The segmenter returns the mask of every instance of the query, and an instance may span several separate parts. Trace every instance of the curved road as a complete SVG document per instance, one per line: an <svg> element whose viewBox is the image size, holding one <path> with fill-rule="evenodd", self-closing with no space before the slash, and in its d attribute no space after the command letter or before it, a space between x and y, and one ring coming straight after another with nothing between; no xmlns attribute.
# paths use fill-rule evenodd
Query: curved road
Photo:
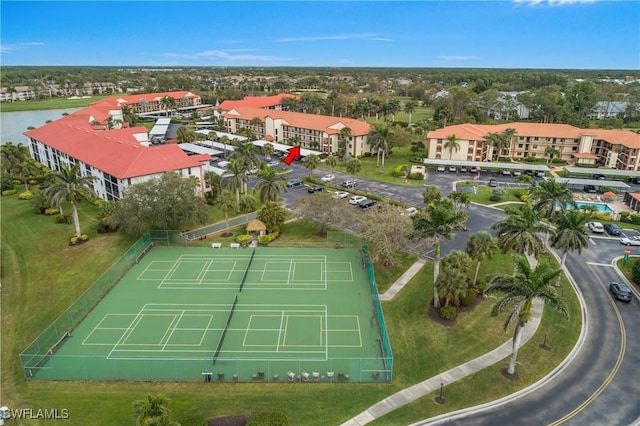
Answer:
<svg viewBox="0 0 640 426"><path fill-rule="evenodd" d="M608 290L608 282L623 280L611 263L622 255L625 247L620 245L617 238L593 237L589 248L580 255L570 253L566 261L566 268L582 295L586 316L586 333L582 346L570 363L550 380L536 387L526 395L500 405L493 405L481 411L466 410L462 416L452 413L430 420L426 420L420 424L501 425L630 425L640 421L640 295L637 291L631 304L613 300ZM358 178L359 189L417 206L421 205L423 187L406 187ZM501 219L502 211L482 206L470 206L470 230L488 229L487 225ZM451 190L454 177L443 174L430 174L429 183L437 185L445 195ZM452 249L463 249L467 234L460 232L452 242L443 242L443 254ZM307 174L307 170L294 166L292 176L299 177ZM335 172L337 183L353 176ZM632 247L632 255L640 255L640 247ZM426 247L417 247L422 256L431 254L422 250ZM292 199L285 196L285 203Z"/></svg>

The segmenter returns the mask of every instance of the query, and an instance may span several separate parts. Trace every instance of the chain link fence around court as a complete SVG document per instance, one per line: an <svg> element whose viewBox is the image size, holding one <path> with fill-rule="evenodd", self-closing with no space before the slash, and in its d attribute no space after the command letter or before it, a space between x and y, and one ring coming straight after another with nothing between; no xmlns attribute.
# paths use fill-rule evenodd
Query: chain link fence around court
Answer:
<svg viewBox="0 0 640 426"><path fill-rule="evenodd" d="M145 234L138 240L106 271L64 312L42 333L19 355L25 377L33 377L38 370L44 365L71 334L73 330L119 281L127 272L151 247L153 243L150 234Z"/></svg>
<svg viewBox="0 0 640 426"><path fill-rule="evenodd" d="M255 363L228 359L224 363L229 367L223 374L217 364L215 374L207 370L209 363L198 361L185 362L167 359L162 361L142 359L135 372L129 372L125 361L112 360L110 369L104 377L93 364L104 358L88 355L71 357L78 368L76 380L140 380L140 370L148 373L146 380L197 380L192 371L202 371L210 380L212 375L219 381L248 381L349 382L392 382L393 357L376 286L375 273L366 247L359 236L343 231L329 231L325 240L310 244L300 244L300 247L329 247L334 248L351 247L360 248L363 267L367 274L372 293L373 313L379 332L378 342L380 350L380 358L335 358L323 363L302 360L282 362L265 360ZM53 356L73 331L129 270L135 264L154 246L191 246L193 242L185 239L181 231L175 230L151 231L140 238L63 313L19 355L25 378L34 378L37 372L48 363L68 362L68 358L56 360ZM295 375L290 375L292 364L296 364Z"/></svg>

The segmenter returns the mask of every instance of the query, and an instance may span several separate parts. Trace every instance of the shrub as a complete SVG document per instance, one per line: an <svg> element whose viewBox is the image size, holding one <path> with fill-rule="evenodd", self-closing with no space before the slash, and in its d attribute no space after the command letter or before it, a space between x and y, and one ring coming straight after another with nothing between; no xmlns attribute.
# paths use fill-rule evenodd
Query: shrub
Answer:
<svg viewBox="0 0 640 426"><path fill-rule="evenodd" d="M87 241L88 240L88 236L85 234L83 234L79 237L75 236L75 235L70 237L69 242L70 240L70 245L75 245L83 243Z"/></svg>
<svg viewBox="0 0 640 426"><path fill-rule="evenodd" d="M479 278L473 288L478 294L484 294L484 292L487 287L487 283L485 279L481 278Z"/></svg>
<svg viewBox="0 0 640 426"><path fill-rule="evenodd" d="M19 194L19 199L24 200L30 200L33 196L32 192L30 191L25 191Z"/></svg>
<svg viewBox="0 0 640 426"><path fill-rule="evenodd" d="M243 235L238 235L236 238L236 242L240 243L243 246L247 246L253 239L253 237L251 235L247 234L241 234Z"/></svg>
<svg viewBox="0 0 640 426"><path fill-rule="evenodd" d="M471 306L474 302L479 293L475 289L471 288L472 289L468 289L464 296L460 299L460 304L463 306Z"/></svg>
<svg viewBox="0 0 640 426"><path fill-rule="evenodd" d="M563 165L567 164L567 162L561 158L557 157L555 159L554 157L551 161L552 164L556 164Z"/></svg>
<svg viewBox="0 0 640 426"><path fill-rule="evenodd" d="M405 177L406 173L405 170L407 167L406 165L402 164L397 166L396 166L392 172L392 176L395 177Z"/></svg>
<svg viewBox="0 0 640 426"><path fill-rule="evenodd" d="M277 411L263 411L265 412L260 412L253 415L247 420L246 426L287 426L291 423L288 418L284 413Z"/></svg>
<svg viewBox="0 0 640 426"><path fill-rule="evenodd" d="M424 180L424 174L420 172L415 172L417 173L411 173L409 176L410 179L415 180Z"/></svg>
<svg viewBox="0 0 640 426"><path fill-rule="evenodd" d="M52 215L59 214L59 208L55 207L49 207L44 210L44 214L47 215Z"/></svg>
<svg viewBox="0 0 640 426"><path fill-rule="evenodd" d="M6 196L13 195L17 193L17 190L15 189L10 189L2 191L2 196Z"/></svg>
<svg viewBox="0 0 640 426"><path fill-rule="evenodd" d="M636 260L632 268L632 277L633 281L637 284L640 284L640 259L636 259Z"/></svg>
<svg viewBox="0 0 640 426"><path fill-rule="evenodd" d="M493 195L499 196L503 196L505 194L505 190L502 188L494 188L492 192Z"/></svg>
<svg viewBox="0 0 640 426"><path fill-rule="evenodd" d="M489 198L490 201L495 202L499 201L501 200L501 196L493 194Z"/></svg>
<svg viewBox="0 0 640 426"><path fill-rule="evenodd" d="M523 202L525 202L529 201L530 197L530 195L528 194L522 194L524 195L520 196L520 200Z"/></svg>
<svg viewBox="0 0 640 426"><path fill-rule="evenodd" d="M632 223L635 224L639 224L640 226L640 214L630 214L630 218Z"/></svg>
<svg viewBox="0 0 640 426"><path fill-rule="evenodd" d="M439 314L442 319L449 320L451 321L455 319L457 315L457 309L453 306L447 306L445 307L441 307L439 311Z"/></svg>
<svg viewBox="0 0 640 426"><path fill-rule="evenodd" d="M621 211L620 214L620 220L624 222L631 222L631 213L627 211Z"/></svg>
<svg viewBox="0 0 640 426"><path fill-rule="evenodd" d="M517 189L513 192L515 197L521 199L522 196L527 194L527 191L522 189Z"/></svg>
<svg viewBox="0 0 640 426"><path fill-rule="evenodd" d="M611 215L610 213L602 212L595 212L591 214L591 216L592 220L597 221L608 221L612 220Z"/></svg>
<svg viewBox="0 0 640 426"><path fill-rule="evenodd" d="M258 236L258 240L259 244L263 244L265 245L269 243L279 236L278 232Z"/></svg>

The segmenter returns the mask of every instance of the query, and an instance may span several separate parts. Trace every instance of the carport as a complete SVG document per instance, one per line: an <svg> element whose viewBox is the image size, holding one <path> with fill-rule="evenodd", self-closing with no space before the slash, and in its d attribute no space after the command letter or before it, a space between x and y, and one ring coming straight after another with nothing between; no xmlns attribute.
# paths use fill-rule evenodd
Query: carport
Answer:
<svg viewBox="0 0 640 426"><path fill-rule="evenodd" d="M570 189L582 189L586 185L590 185L594 186L598 189L601 187L609 187L617 189L626 192L631 187L623 182L618 181L602 180L593 179L571 178L554 178L556 182L563 184L567 184ZM547 180L552 179L552 178L545 177L544 179Z"/></svg>
<svg viewBox="0 0 640 426"><path fill-rule="evenodd" d="M626 170L608 169L596 168L574 167L565 167L565 170L571 175L601 175L607 177L627 179L632 178L640 179L640 171ZM611 184L606 186L612 186Z"/></svg>
<svg viewBox="0 0 640 426"><path fill-rule="evenodd" d="M548 172L550 171L549 167L545 165L521 163L484 162L480 161L456 160L430 159L424 159L423 163L428 166L436 166L440 165L462 167L460 166L469 167L476 167L482 170L496 170L500 169L519 170L523 171L526 170Z"/></svg>

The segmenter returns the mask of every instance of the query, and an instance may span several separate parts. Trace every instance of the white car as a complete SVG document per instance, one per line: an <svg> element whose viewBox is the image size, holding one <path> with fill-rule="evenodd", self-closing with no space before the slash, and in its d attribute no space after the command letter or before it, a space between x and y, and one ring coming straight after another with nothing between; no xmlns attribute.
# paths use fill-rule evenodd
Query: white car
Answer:
<svg viewBox="0 0 640 426"><path fill-rule="evenodd" d="M505 168L504 170L503 168L501 174L504 175L511 175L511 173L510 169Z"/></svg>
<svg viewBox="0 0 640 426"><path fill-rule="evenodd" d="M636 236L637 237L627 238L621 238L620 241L621 244L629 246L640 246L640 238Z"/></svg>
<svg viewBox="0 0 640 426"><path fill-rule="evenodd" d="M590 231L594 233L604 233L604 226L599 222L589 222L587 225Z"/></svg>
<svg viewBox="0 0 640 426"><path fill-rule="evenodd" d="M322 182L332 182L335 178L335 176L331 174L330 174L323 176L321 179Z"/></svg>
<svg viewBox="0 0 640 426"><path fill-rule="evenodd" d="M340 199L346 198L350 196L351 195L347 192L343 191L337 191L333 193L333 198Z"/></svg>
<svg viewBox="0 0 640 426"><path fill-rule="evenodd" d="M444 165L438 165L436 169L437 172L445 172L446 169Z"/></svg>
<svg viewBox="0 0 640 426"><path fill-rule="evenodd" d="M279 166L279 162L277 161L272 161L267 163L267 166L272 167L277 167Z"/></svg>
<svg viewBox="0 0 640 426"><path fill-rule="evenodd" d="M368 198L358 195L353 195L355 196L351 196L349 200L349 203L353 205L357 205L362 201Z"/></svg>

